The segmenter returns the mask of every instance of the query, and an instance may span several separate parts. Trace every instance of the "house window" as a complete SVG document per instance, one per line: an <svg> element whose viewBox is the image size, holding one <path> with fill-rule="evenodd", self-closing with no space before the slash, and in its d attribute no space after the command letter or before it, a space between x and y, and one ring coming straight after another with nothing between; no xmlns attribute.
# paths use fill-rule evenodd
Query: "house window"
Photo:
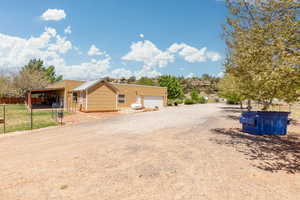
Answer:
<svg viewBox="0 0 300 200"><path fill-rule="evenodd" d="M125 95L123 94L119 94L118 97L118 103L120 104L124 104L125 102Z"/></svg>
<svg viewBox="0 0 300 200"><path fill-rule="evenodd" d="M73 103L77 103L78 100L78 96L76 92L74 92L73 95Z"/></svg>

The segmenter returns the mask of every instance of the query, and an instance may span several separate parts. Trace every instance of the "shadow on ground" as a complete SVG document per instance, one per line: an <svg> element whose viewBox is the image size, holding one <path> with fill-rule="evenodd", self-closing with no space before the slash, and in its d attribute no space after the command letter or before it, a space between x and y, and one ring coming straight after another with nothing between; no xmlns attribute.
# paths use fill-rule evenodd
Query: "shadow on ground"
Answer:
<svg viewBox="0 0 300 200"><path fill-rule="evenodd" d="M225 115L223 116L227 119L236 120L238 121L240 117L240 115L244 109L240 109L240 107L230 106L226 106L228 107L220 107L222 111Z"/></svg>
<svg viewBox="0 0 300 200"><path fill-rule="evenodd" d="M260 136L252 135L240 132L239 129L213 129L212 132L218 136L222 135L227 137L219 137L211 139L215 143L232 147L247 156L251 160L255 160L259 162L254 162L253 166L266 171L273 172L283 171L289 173L300 173L300 135L295 133L291 133L286 136Z"/></svg>

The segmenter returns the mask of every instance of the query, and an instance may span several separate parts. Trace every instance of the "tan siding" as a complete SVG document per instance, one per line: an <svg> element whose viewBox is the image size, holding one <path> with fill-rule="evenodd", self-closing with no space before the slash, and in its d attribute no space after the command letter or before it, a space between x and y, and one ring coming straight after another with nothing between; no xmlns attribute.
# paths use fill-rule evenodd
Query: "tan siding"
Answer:
<svg viewBox="0 0 300 200"><path fill-rule="evenodd" d="M108 111L117 110L116 101L116 93L104 84L99 84L93 87L88 90L88 95L87 99L88 99L87 107L87 111Z"/></svg>
<svg viewBox="0 0 300 200"><path fill-rule="evenodd" d="M78 81L70 80L66 80L65 83L65 109L68 110L74 110L75 108L75 104L73 104L72 95L72 90L77 87L84 83L84 81ZM76 105L76 109L79 109L79 107L80 106Z"/></svg>
<svg viewBox="0 0 300 200"><path fill-rule="evenodd" d="M136 103L136 97L140 95L143 103L144 96L163 96L164 98L164 105L166 105L167 99L167 88L158 87L144 86L139 85L121 84L111 84L114 85L120 92L118 93L123 94L125 94L125 104L118 104L118 107L129 107L132 105L130 104Z"/></svg>

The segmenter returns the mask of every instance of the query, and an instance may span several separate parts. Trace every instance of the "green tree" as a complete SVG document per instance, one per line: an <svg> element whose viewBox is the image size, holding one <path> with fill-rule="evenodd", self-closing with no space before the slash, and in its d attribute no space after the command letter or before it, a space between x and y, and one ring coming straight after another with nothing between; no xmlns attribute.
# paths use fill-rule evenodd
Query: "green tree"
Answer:
<svg viewBox="0 0 300 200"><path fill-rule="evenodd" d="M199 94L197 90L195 89L193 89L191 93L191 99L196 102L200 101L199 100Z"/></svg>
<svg viewBox="0 0 300 200"><path fill-rule="evenodd" d="M63 77L62 75L56 75L55 68L53 65L49 66L48 67L44 66L44 62L42 60L38 59L31 59L28 64L24 66L21 70L21 72L28 70L30 70L44 72L44 73L49 81L51 83L58 82L56 81L60 81L64 78Z"/></svg>
<svg viewBox="0 0 300 200"><path fill-rule="evenodd" d="M13 80L13 85L16 91L18 97L19 96L24 96L28 90L40 88L45 88L49 83L50 82L47 76L46 71L42 70L39 70L35 68L25 68L16 75Z"/></svg>
<svg viewBox="0 0 300 200"><path fill-rule="evenodd" d="M239 89L238 83L239 85L239 83L235 77L229 74L225 74L218 84L218 90L219 88L218 95L221 97L226 98L228 103L239 104L240 104L241 108L243 108L243 106L242 102L244 99L244 98L241 91Z"/></svg>
<svg viewBox="0 0 300 200"><path fill-rule="evenodd" d="M128 83L135 83L136 81L136 77L135 76L131 76L130 78L129 76Z"/></svg>
<svg viewBox="0 0 300 200"><path fill-rule="evenodd" d="M141 85L145 85L154 86L156 85L154 81L150 78L146 77L141 77L137 82L137 84Z"/></svg>
<svg viewBox="0 0 300 200"><path fill-rule="evenodd" d="M163 87L167 87L168 97L170 99L174 99L183 97L183 89L178 78L174 76L166 75L159 77L159 79L158 81L160 86Z"/></svg>
<svg viewBox="0 0 300 200"><path fill-rule="evenodd" d="M297 100L298 96L297 90L300 84L300 69L299 65L300 61L300 27L299 17L300 1L288 0L258 0L254 1L238 0L235 1L227 0L227 4L230 14L227 18L227 25L223 25L224 31L224 36L228 49L226 64L226 72L234 76L238 85L238 93L249 100L256 100L264 103L264 110L267 110L272 103L273 99L280 99L289 103Z"/></svg>
<svg viewBox="0 0 300 200"><path fill-rule="evenodd" d="M64 78L63 77L62 75L56 75L55 68L52 64L51 66L49 66L45 68L47 77L48 77L48 80L52 83L60 81Z"/></svg>

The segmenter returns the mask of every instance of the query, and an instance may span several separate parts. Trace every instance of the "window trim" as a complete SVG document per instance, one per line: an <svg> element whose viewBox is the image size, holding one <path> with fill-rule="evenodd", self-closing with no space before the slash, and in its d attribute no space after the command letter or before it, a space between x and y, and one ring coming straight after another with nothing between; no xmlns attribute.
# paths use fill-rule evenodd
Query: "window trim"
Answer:
<svg viewBox="0 0 300 200"><path fill-rule="evenodd" d="M124 94L118 94L118 96L117 100L118 104L125 104L126 102L126 95ZM120 102L120 97L120 95L124 96L122 97L121 98L124 102Z"/></svg>

